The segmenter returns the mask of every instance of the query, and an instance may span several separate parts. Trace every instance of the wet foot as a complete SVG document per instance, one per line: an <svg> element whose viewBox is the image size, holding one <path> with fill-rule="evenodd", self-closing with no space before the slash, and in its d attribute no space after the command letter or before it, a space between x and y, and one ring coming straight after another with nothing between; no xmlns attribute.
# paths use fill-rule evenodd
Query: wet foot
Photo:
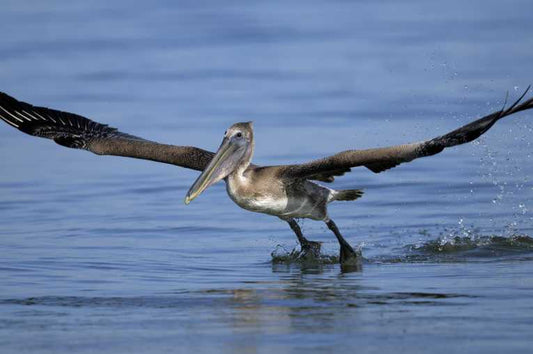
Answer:
<svg viewBox="0 0 533 354"><path fill-rule="evenodd" d="M362 256L360 252L356 251L347 243L341 243L340 254L340 258L339 256L341 266L341 270L346 272L355 271L360 271L362 268Z"/></svg>
<svg viewBox="0 0 533 354"><path fill-rule="evenodd" d="M301 250L299 258L304 259L313 258L317 259L320 258L321 242L309 241L307 241L301 244Z"/></svg>

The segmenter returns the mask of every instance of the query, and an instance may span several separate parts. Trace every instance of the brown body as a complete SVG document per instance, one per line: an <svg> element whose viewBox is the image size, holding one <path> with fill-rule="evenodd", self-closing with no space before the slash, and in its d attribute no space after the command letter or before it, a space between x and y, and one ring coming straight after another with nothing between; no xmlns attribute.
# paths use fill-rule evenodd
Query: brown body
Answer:
<svg viewBox="0 0 533 354"><path fill-rule="evenodd" d="M279 178L277 169L252 167L247 169L241 174L234 174L226 177L226 188L229 196L239 206L247 210L278 216L283 219L296 218L308 218L316 220L325 220L327 216L327 203L332 200L335 191L304 179Z"/></svg>

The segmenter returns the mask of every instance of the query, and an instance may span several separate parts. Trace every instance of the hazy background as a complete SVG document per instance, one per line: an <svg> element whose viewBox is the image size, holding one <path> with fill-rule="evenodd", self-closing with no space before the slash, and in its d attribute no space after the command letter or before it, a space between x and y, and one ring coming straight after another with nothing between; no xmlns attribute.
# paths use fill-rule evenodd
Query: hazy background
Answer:
<svg viewBox="0 0 533 354"><path fill-rule="evenodd" d="M274 218L241 210L227 197L223 183L212 187L187 207L182 201L197 172L150 162L94 155L64 148L0 124L0 337L1 352L190 352L354 351L439 352L527 352L531 347L533 281L532 270L532 112L506 118L477 142L376 175L361 168L337 181L335 188L365 188L366 196L357 202L332 204L329 212L350 243L362 246L367 262L362 273L342 274L337 264L309 267L272 264L271 252L282 255L297 245L289 226ZM533 3L529 1L353 1L149 1L0 1L0 90L24 101L76 113L121 129L125 132L166 143L217 149L225 129L234 122L254 120L256 144L255 164L272 164L301 162L351 148L382 146L431 138L502 107L507 92L515 100L533 80ZM322 223L303 221L304 234L322 242L326 254L338 253L336 241Z"/></svg>

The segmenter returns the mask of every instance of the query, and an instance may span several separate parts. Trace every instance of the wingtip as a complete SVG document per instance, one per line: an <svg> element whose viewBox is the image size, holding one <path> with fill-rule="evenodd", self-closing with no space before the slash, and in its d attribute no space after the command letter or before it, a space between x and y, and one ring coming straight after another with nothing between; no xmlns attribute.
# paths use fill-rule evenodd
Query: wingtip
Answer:
<svg viewBox="0 0 533 354"><path fill-rule="evenodd" d="M531 89L532 85L531 84L527 86L527 87L522 94L508 109L504 111L502 109L502 116L510 115L510 114L533 108L533 97L530 98L521 103L520 103Z"/></svg>

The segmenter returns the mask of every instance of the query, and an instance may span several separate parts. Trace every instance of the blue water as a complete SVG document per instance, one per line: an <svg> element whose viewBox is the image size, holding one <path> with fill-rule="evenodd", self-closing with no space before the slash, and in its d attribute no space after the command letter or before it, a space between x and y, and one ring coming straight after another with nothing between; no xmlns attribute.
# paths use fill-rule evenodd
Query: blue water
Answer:
<svg viewBox="0 0 533 354"><path fill-rule="evenodd" d="M237 353L341 352L472 353L531 352L533 341L533 184L533 111L509 117L476 142L377 175L360 168L336 181L335 188L365 188L365 196L356 202L331 204L330 213L349 242L360 247L366 260L362 272L342 273L338 264L296 264L281 261L298 243L286 224L275 218L241 210L228 199L223 184L213 186L187 207L182 200L198 172L144 161L102 156L63 148L48 140L27 136L4 124L0 126L0 352L5 353L152 353L156 352ZM181 1L130 2L122 1L3 1L0 13L0 89L26 102L74 112L152 140L216 150L227 127L237 121L254 120L256 143L254 162L262 165L301 162L351 148L383 146L431 138L502 107L507 92L514 99L533 81L533 5L530 1L362 2L331 1L207 2ZM308 239L323 241L324 254L337 255L337 241L322 223L306 220L301 224Z"/></svg>

